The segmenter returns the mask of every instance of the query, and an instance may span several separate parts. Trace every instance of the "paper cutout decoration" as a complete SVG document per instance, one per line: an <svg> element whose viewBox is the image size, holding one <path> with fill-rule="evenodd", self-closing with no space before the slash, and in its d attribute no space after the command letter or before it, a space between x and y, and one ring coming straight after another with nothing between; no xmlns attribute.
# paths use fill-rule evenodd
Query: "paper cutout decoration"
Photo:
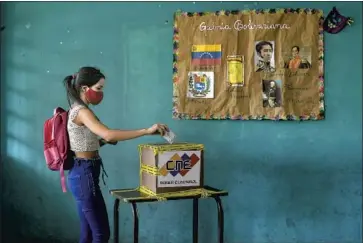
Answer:
<svg viewBox="0 0 363 243"><path fill-rule="evenodd" d="M323 27L325 31L332 34L336 34L343 30L348 24L349 26L353 23L353 19L349 17L346 17L340 14L336 7L332 7L334 8L330 11L323 24Z"/></svg>
<svg viewBox="0 0 363 243"><path fill-rule="evenodd" d="M197 66L212 66L221 65L221 61L222 53L221 46L220 44L218 45L193 45L191 54L192 56L192 65Z"/></svg>
<svg viewBox="0 0 363 243"><path fill-rule="evenodd" d="M188 73L188 90L187 97L190 98L214 98L214 73L212 72L204 72L194 71Z"/></svg>
<svg viewBox="0 0 363 243"><path fill-rule="evenodd" d="M235 55L233 56L227 56L227 82L229 86L244 86L244 57L239 55Z"/></svg>

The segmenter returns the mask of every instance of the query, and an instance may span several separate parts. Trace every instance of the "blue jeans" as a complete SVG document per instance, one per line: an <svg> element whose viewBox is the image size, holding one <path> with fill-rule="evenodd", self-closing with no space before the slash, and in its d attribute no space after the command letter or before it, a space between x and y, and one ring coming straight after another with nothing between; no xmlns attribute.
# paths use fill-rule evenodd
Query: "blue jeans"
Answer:
<svg viewBox="0 0 363 243"><path fill-rule="evenodd" d="M110 236L110 230L107 211L103 196L99 186L99 180L102 164L102 159L100 158L91 159L75 158L74 161L74 165L68 175L68 181L69 187L77 203L78 210L81 226L81 234L79 243L108 243Z"/></svg>

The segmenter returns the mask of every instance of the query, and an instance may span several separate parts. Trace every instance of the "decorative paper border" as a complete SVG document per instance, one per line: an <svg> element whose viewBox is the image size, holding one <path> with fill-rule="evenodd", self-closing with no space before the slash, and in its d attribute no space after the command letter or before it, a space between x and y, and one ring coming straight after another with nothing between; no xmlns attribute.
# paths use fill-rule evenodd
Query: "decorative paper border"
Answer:
<svg viewBox="0 0 363 243"><path fill-rule="evenodd" d="M323 25L324 19L322 10L308 8L304 9L299 8L295 9L288 8L286 9L272 9L240 10L227 11L229 10L224 10L213 12L187 12L177 11L174 16L173 52L173 119L184 120L184 119L201 120L295 120L322 120L325 118L324 95L324 46L323 33L324 35ZM241 14L239 13L246 14L252 13L256 14L273 13L298 14L319 14L319 35L318 48L319 78L319 85L320 107L320 113L300 116L300 117L292 115L269 117L265 115L257 116L248 115L242 116L233 116L226 114L219 116L205 114L203 115L194 116L187 114L178 112L177 107L178 99L176 90L178 89L178 69L177 62L179 54L179 31L176 20L176 16L185 16L189 17L211 15L209 16L234 15Z"/></svg>

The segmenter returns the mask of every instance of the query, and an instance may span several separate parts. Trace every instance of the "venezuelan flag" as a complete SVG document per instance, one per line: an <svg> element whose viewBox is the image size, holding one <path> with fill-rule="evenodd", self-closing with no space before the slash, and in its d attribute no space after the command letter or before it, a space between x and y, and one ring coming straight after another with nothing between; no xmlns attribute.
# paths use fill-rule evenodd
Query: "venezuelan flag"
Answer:
<svg viewBox="0 0 363 243"><path fill-rule="evenodd" d="M192 48L192 65L209 65L211 66L216 65L220 65L221 63L222 52L221 50L221 46L220 44L218 45L193 45Z"/></svg>

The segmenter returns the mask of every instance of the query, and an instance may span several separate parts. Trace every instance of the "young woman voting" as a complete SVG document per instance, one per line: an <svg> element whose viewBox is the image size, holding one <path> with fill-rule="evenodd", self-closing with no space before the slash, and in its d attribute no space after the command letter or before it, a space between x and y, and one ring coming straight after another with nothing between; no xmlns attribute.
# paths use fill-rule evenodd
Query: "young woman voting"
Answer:
<svg viewBox="0 0 363 243"><path fill-rule="evenodd" d="M105 77L98 69L91 67L82 67L76 74L68 76L64 79L67 92L67 97L71 107L69 112L67 129L69 134L70 146L71 150L75 152L74 165L69 172L68 177L68 183L71 191L77 203L79 216L81 225L80 243L108 243L110 236L110 230L107 212L103 196L99 186L99 180L102 164L102 160L98 151L100 147L105 143L110 143L114 144L120 141L132 139L147 135L159 134L163 136L168 130L167 126L163 124L155 124L148 128L137 130L125 130L111 129L100 122L93 112L88 107L90 104L97 105L103 100L103 89L105 85ZM100 142L99 137L102 138Z"/></svg>

